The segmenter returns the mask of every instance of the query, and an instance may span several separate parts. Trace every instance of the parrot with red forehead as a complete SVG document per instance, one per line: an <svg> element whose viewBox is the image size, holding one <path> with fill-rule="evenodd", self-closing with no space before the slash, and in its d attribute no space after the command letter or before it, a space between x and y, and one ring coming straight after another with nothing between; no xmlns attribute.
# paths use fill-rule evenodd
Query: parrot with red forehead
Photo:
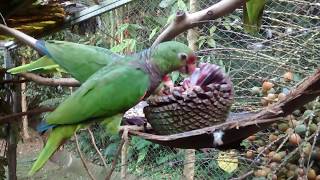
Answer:
<svg viewBox="0 0 320 180"><path fill-rule="evenodd" d="M117 131L121 121L122 114L142 100L146 98L155 91L163 79L167 80L168 74L174 71L178 70L183 73L191 73L195 69L196 57L192 51L187 45L173 41L167 41L159 44L153 47L136 54L118 57L114 56L112 61L101 67L97 68L95 73L92 68L84 73L79 71L72 75L79 80L82 84L76 91L63 102L52 112L47 115L39 127L39 131L45 131L52 128L46 144L28 174L32 175L42 168L47 161L60 146L65 141L72 137L76 131L87 126L93 122L102 122L108 124L110 131ZM34 48L68 71L77 69L69 63L62 62L62 59L77 58L75 53L60 49L55 45L61 42L42 41L34 39L16 30L6 27L0 26L0 30L3 30ZM96 57L92 53L92 56L86 56L89 62ZM85 67L78 67L83 69L85 72ZM71 52L73 55L66 55Z"/></svg>
<svg viewBox="0 0 320 180"><path fill-rule="evenodd" d="M29 173L31 175L38 171L59 147L63 142L71 137L79 129L83 128L94 121L103 121L110 124L111 129L116 130L120 124L122 114L142 100L152 94L162 81L171 71L179 70L185 74L194 69L196 58L191 49L187 46L178 42L170 41L162 43L155 47L144 51L138 55L132 56L125 56L116 63L103 67L91 76L68 98L52 112L46 116L44 124L44 130L52 127L52 131L49 135L47 143Z"/></svg>

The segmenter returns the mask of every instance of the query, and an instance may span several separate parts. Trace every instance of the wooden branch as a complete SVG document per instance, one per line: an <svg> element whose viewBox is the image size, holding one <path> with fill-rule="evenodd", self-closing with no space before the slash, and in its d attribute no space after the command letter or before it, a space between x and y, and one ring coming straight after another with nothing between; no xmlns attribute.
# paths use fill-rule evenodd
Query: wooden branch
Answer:
<svg viewBox="0 0 320 180"><path fill-rule="evenodd" d="M107 165L103 156L96 144L96 142L93 134L90 128L87 128L88 132L89 132L92 144L93 145L101 160L106 170L107 170Z"/></svg>
<svg viewBox="0 0 320 180"><path fill-rule="evenodd" d="M74 133L77 149L78 153L85 169L87 172L89 176L92 180L96 180L95 178L89 169L87 163L86 165L86 161L83 156L81 151L77 135L76 136L76 132Z"/></svg>
<svg viewBox="0 0 320 180"><path fill-rule="evenodd" d="M41 108L30 110L26 112L12 113L14 114L7 115L0 117L0 125L3 124L10 123L14 121L19 120L20 117L20 120L22 116L31 115L35 115L40 114L46 112L50 112L54 110L53 108L41 107L43 108Z"/></svg>
<svg viewBox="0 0 320 180"><path fill-rule="evenodd" d="M241 7L244 1L245 0L223 0L203 10L198 11L190 14L186 12L177 12L176 17L171 24L169 24L166 28L157 38L154 42L152 46L154 46L160 43L160 42L167 41L172 39L181 33L186 31L187 30L205 23L208 23L208 21L217 19L228 14L232 12L237 8Z"/></svg>
<svg viewBox="0 0 320 180"><path fill-rule="evenodd" d="M106 180L110 180L113 172L115 170L117 162L123 146L125 142L125 139L121 139L120 144L119 143L118 148L115 156L112 162L112 166L105 179Z"/></svg>
<svg viewBox="0 0 320 180"><path fill-rule="evenodd" d="M316 70L318 71L308 78L289 94L288 93L287 98L257 112L235 113L235 115L229 117L225 123L205 128L172 135L160 135L150 134L132 130L128 130L130 134L139 136L143 138L160 144L181 148L207 148L211 147L220 148L227 148L227 146L234 143L238 143L249 136L268 127L271 124L279 120L283 120L284 117L290 114L295 110L310 102L320 95L320 70ZM221 139L214 139L219 135L221 135Z"/></svg>
<svg viewBox="0 0 320 180"><path fill-rule="evenodd" d="M0 81L0 85L5 84L13 83L12 84L18 83L20 83L18 84L27 82L30 80L22 79L10 79L6 80L2 80Z"/></svg>
<svg viewBox="0 0 320 180"><path fill-rule="evenodd" d="M41 76L37 75L33 73L21 73L19 75L25 78L38 84L49 86L61 86L76 87L80 86L80 82L76 80L73 78L61 78L57 79L53 78L45 78Z"/></svg>

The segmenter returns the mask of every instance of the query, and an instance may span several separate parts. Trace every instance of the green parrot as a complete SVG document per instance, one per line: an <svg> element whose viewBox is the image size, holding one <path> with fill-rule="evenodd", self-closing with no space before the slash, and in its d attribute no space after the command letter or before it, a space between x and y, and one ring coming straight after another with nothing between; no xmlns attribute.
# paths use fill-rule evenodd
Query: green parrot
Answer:
<svg viewBox="0 0 320 180"><path fill-rule="evenodd" d="M108 65L122 58L122 56L114 53L107 49L99 47L79 44L70 42L62 41L51 41L53 40L40 43L35 43L35 46L45 48L45 51L49 53L55 57L50 57L46 55L42 57L37 60L25 65L19 66L8 70L9 73L14 74L22 73L27 72L38 72L42 73L59 72L68 72L73 77L82 83L90 76L104 66Z"/></svg>
<svg viewBox="0 0 320 180"><path fill-rule="evenodd" d="M158 86L167 74L180 68L180 72L191 72L194 68L196 58L191 49L187 46L181 43L171 41L160 44L154 48L146 50L135 56L125 56L114 63L103 67L91 76L68 98L51 113L47 116L45 121L39 129L45 130L52 127L52 131L49 136L47 143L29 173L31 175L38 171L65 140L69 139L77 130L86 126L95 121L101 121L112 124L111 128L117 131L121 118L114 118L115 116L121 117L121 114L136 104L141 100L149 96ZM49 54L54 60L55 55Z"/></svg>
<svg viewBox="0 0 320 180"><path fill-rule="evenodd" d="M253 34L258 32L260 28L262 19L263 12L266 1L267 0L246 0L246 2L243 7L243 14L244 28L246 32L253 33Z"/></svg>
<svg viewBox="0 0 320 180"><path fill-rule="evenodd" d="M95 57L96 53L87 53L86 58L82 58L80 63L75 62L74 64L69 60L78 57L77 46L84 46L72 44L73 51L70 50L70 43L58 41L48 41L48 42L37 40L17 30L0 25L0 30L4 31L12 35L21 41L32 47L42 54L46 56L63 68L83 84L54 111L47 116L45 121L38 126L38 131L44 131L51 129L47 142L44 148L30 170L29 175L32 175L40 169L65 140L69 139L77 130L97 121L106 124L108 131L118 132L117 131L121 121L121 114L155 91L162 79L167 79L167 74L180 68L181 72L192 72L195 68L196 57L186 45L176 42L164 42L152 48L130 56L123 56L114 55L106 56L105 52ZM93 59L105 58L110 60L98 61ZM90 52L90 49L83 48L83 52ZM88 70L85 66L89 66ZM80 72L77 68L81 68ZM67 48L60 48L65 46Z"/></svg>

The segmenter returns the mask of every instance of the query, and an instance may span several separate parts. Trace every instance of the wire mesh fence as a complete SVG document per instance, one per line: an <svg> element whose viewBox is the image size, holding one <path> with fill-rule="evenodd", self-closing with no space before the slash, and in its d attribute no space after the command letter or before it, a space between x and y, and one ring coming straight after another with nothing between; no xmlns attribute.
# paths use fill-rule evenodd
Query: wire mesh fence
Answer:
<svg viewBox="0 0 320 180"><path fill-rule="evenodd" d="M244 32L242 24L242 9L238 9L228 16L209 22L196 29L198 33L197 43L198 49L197 53L202 62L208 62L220 65L231 76L235 89L236 99L232 111L251 111L259 109L270 102L265 103L263 98L269 98L270 94L286 93L305 77L311 74L318 66L320 60L319 49L320 6L318 0L308 1L301 1L273 0L266 3L261 30L256 36ZM153 1L136 1L107 13L101 16L103 33L110 39L109 43L115 51L129 53L150 46L154 40L168 22L173 20L176 11L189 9L189 2L180 0L176 1ZM184 169L188 163L185 159L185 150L166 147L133 137L130 142L128 154L128 173L149 179L176 179L183 178ZM244 150L237 151L236 156L238 161L236 170L231 173L226 172L219 167L219 150L196 150L194 161L194 179L227 179L233 177L238 177L262 165L268 166L263 157L267 156L263 149L271 142L269 136L278 130L271 128L263 132L258 133L259 141L244 141ZM201 10L219 1L193 0L193 8ZM273 86L269 91L263 94L261 87L264 81L272 82ZM293 73L292 81L288 82L283 75L287 72ZM187 43L186 32L175 39ZM264 155L260 158L252 159L250 153ZM117 170L121 170L120 163Z"/></svg>
<svg viewBox="0 0 320 180"><path fill-rule="evenodd" d="M320 61L319 49L320 45L320 0L268 0L264 12L261 30L255 35L248 34L244 31L242 23L242 9L238 9L231 14L222 18L208 22L197 28L197 54L202 62L208 62L220 65L231 77L235 90L235 102L232 111L252 111L260 109L278 99L280 93L286 93L293 88L305 77L315 71ZM221 151L213 149L206 149L196 150L193 158L186 160L186 150L167 147L152 143L137 137L131 137L127 153L128 162L122 165L119 159L115 170L120 172L124 165L128 173L139 179L183 179L185 174L193 174L195 179L226 179L243 175L261 166L269 167L270 161L265 159L268 155L267 151L285 152L297 150L292 147L283 150L288 140L285 130L277 131L282 127L278 125L257 134L253 140L245 140L242 144L242 149L235 151L228 151L230 155L221 158ZM135 0L127 5L117 8L98 17L97 24L100 29L93 34L80 34L80 38L74 35L68 36L69 32L64 32L63 39L110 48L115 52L124 53L132 53L151 46L154 40L168 23L173 20L177 11L190 9L190 1L178 0L151 0L139 1ZM117 152L117 148L121 137L105 135L100 127L93 127L97 145L109 164L111 164ZM96 152L90 144L90 138L85 130L79 134L81 148L88 158L95 163L102 165ZM193 0L193 9L202 10L220 1L200 0ZM218 164L224 160L232 168L237 167L231 172L226 172ZM174 38L178 41L188 43L186 32ZM267 92L263 92L262 84L267 81L274 85ZM76 25L70 30L81 32L81 28L86 28L86 26ZM288 81L283 75L288 72L293 74L292 80ZM283 142L275 146L268 145L275 140ZM187 164L195 164L187 173ZM312 124L318 122L318 118L314 115ZM271 134L278 137L270 138ZM54 39L60 35L53 35ZM271 160L278 163L280 169L280 162ZM313 109L319 108L312 105ZM310 137L310 132L305 138ZM318 174L318 169L314 168Z"/></svg>
<svg viewBox="0 0 320 180"><path fill-rule="evenodd" d="M319 51L320 41L320 6L318 0L305 1L299 0L271 0L266 3L261 29L258 34L252 35L245 32L242 23L242 9L238 9L228 16L209 22L197 28L197 43L198 49L197 54L202 62L208 62L220 65L230 76L234 84L236 99L232 111L254 111L277 100L280 93L286 93L305 77L311 74L317 68L320 61ZM179 10L186 10L190 9L189 1L177 0L168 1L164 0L148 0L144 1L135 1L100 16L101 20L101 36L105 37L106 41L95 41L99 45L112 47L114 51L122 53L130 53L150 46L162 29L174 18L174 14ZM186 162L185 155L185 150L167 147L152 143L132 136L129 147L127 167L128 173L140 178L153 179L183 179L184 169L191 162ZM275 133L280 138L281 133L277 133L277 128L272 127L266 131L258 133L259 141L250 140L243 141L244 148L234 154L237 158L237 167L235 171L229 173L221 169L218 164L220 151L214 149L206 150L196 150L194 161L194 179L227 179L233 177L238 177L249 172L262 165L268 166L264 158L267 157L265 150L271 151L277 149L266 144L271 143L270 134ZM200 10L208 7L219 1L195 0L192 5L194 9ZM110 163L115 151L115 147L113 143L108 142L102 148ZM262 84L266 81L271 82L274 86L266 92L263 92ZM187 32L175 38L177 40L187 43ZM289 72L293 74L289 82L284 75ZM251 153L262 157L252 159ZM116 170L120 171L121 165L119 161ZM268 99L271 93L277 98ZM228 165L233 166L230 162Z"/></svg>

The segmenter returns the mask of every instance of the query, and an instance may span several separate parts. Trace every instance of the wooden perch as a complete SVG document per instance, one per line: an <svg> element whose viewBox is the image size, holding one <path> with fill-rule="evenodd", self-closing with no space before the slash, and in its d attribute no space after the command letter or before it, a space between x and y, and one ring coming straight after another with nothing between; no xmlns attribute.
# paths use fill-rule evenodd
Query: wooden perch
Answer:
<svg viewBox="0 0 320 180"><path fill-rule="evenodd" d="M178 35L194 27L198 26L202 24L208 23L208 21L217 19L228 14L232 12L237 8L241 7L244 1L245 0L223 0L205 9L190 14L182 11L178 12L177 11L176 17L173 22L167 26L165 30L160 34L154 42L152 46L154 46L160 43L161 42L170 40L174 38Z"/></svg>
<svg viewBox="0 0 320 180"><path fill-rule="evenodd" d="M76 80L73 78L57 78L59 79L51 78L45 78L36 74L32 73L21 73L19 75L25 78L38 84L49 86L61 86L76 87L80 86L80 82Z"/></svg>
<svg viewBox="0 0 320 180"><path fill-rule="evenodd" d="M253 134L266 128L273 123L284 118L286 116L290 114L295 110L310 102L320 95L320 70L317 70L317 72L308 78L301 84L287 95L287 98L263 109L257 112L235 113L229 117L225 123L205 128L182 133L164 136L146 133L133 130L129 130L130 135L135 135L159 144L180 148L192 148L196 149L203 148L220 148L222 149L227 148L235 143L239 143L244 139Z"/></svg>
<svg viewBox="0 0 320 180"><path fill-rule="evenodd" d="M40 114L46 112L50 112L54 110L53 108L41 107L43 108L41 108L30 110L26 112L13 113L13 114L2 116L0 118L0 125L2 124L11 123L16 120L22 119L21 118L22 116L31 115L35 115Z"/></svg>

